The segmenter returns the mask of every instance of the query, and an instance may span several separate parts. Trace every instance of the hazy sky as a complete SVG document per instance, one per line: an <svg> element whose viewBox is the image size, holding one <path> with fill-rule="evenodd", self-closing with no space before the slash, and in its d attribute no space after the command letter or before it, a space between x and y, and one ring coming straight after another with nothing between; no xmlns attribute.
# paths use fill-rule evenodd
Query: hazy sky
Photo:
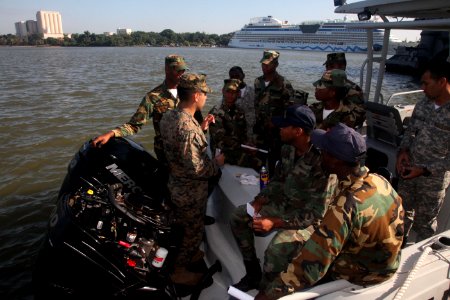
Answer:
<svg viewBox="0 0 450 300"><path fill-rule="evenodd" d="M14 23L19 21L36 20L36 12L40 10L58 11L62 16L63 33L82 33L86 31L93 33L116 32L116 28L129 28L134 31L159 32L165 29L172 29L175 33L188 32L200 32L222 34L236 31L249 22L250 18L270 15L278 19L296 23L313 20L340 19L345 18L345 14L335 14L333 0L283 0L279 1L269 0L169 0L162 1L147 0L0 0L0 34L15 34ZM406 38L410 41L416 41L420 36L420 32L397 30L392 33L402 39ZM350 19L357 19L352 15L346 15ZM357 0L348 0L348 4Z"/></svg>

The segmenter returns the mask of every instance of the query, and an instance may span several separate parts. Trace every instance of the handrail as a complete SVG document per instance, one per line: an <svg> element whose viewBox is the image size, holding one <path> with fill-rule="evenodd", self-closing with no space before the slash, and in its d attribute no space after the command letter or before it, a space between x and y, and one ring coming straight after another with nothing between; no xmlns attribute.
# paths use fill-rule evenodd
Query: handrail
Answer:
<svg viewBox="0 0 450 300"><path fill-rule="evenodd" d="M424 90L411 90L413 91L408 91L395 93L391 95L388 99L386 103L386 105L388 105L391 99L396 96L411 94L424 92L422 91Z"/></svg>

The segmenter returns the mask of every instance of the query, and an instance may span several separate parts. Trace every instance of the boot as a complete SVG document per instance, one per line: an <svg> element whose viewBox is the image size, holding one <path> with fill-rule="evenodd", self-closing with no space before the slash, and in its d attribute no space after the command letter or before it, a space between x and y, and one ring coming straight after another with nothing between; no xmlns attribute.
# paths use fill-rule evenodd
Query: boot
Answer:
<svg viewBox="0 0 450 300"><path fill-rule="evenodd" d="M188 271L185 267L176 267L172 274L170 276L173 283L183 285L194 286L199 283L203 275L204 274L198 273L196 273Z"/></svg>
<svg viewBox="0 0 450 300"><path fill-rule="evenodd" d="M246 271L246 275L237 283L232 286L244 292L254 289L259 289L259 284L261 280L262 276L261 267L260 269L259 259L255 258L251 260L244 260L244 263Z"/></svg>

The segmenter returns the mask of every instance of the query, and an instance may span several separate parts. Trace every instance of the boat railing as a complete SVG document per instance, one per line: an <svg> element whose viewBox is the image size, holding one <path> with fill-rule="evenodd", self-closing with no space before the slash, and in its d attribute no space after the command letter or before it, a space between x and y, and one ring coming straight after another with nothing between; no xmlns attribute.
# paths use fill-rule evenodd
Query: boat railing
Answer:
<svg viewBox="0 0 450 300"><path fill-rule="evenodd" d="M391 103L392 98L405 95L420 93L423 93L423 90L419 89L421 90L415 90L402 92L398 92L391 95L386 102L385 105L389 105L390 101ZM381 103L383 103L382 101Z"/></svg>

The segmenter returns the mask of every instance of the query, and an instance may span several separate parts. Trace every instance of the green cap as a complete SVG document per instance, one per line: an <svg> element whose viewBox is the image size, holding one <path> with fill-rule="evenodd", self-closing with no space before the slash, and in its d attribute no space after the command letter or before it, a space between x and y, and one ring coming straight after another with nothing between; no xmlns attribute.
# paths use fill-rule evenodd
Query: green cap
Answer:
<svg viewBox="0 0 450 300"><path fill-rule="evenodd" d="M346 64L345 52L339 52L337 53L331 53L327 54L327 59L323 65L327 65L335 63L341 63Z"/></svg>
<svg viewBox="0 0 450 300"><path fill-rule="evenodd" d="M264 64L268 64L272 62L272 61L276 61L279 58L280 54L279 52L272 50L265 50L263 54L263 57L260 61L260 63Z"/></svg>
<svg viewBox="0 0 450 300"><path fill-rule="evenodd" d="M213 91L207 86L206 81L206 75L204 74L187 73L182 75L178 84L178 88L179 87L192 90L199 90L205 93L210 93Z"/></svg>
<svg viewBox="0 0 450 300"><path fill-rule="evenodd" d="M324 72L321 78L312 84L316 87L321 84L327 87L345 87L346 82L347 78L345 70L335 69L333 70L329 70Z"/></svg>
<svg viewBox="0 0 450 300"><path fill-rule="evenodd" d="M242 82L238 79L225 79L224 81L224 85L223 90L226 91L239 91L240 89L239 87L241 83Z"/></svg>
<svg viewBox="0 0 450 300"><path fill-rule="evenodd" d="M183 57L182 56L171 54L173 55L170 55L166 56L165 61L166 66L174 67L177 71L184 70L189 70L187 66Z"/></svg>

